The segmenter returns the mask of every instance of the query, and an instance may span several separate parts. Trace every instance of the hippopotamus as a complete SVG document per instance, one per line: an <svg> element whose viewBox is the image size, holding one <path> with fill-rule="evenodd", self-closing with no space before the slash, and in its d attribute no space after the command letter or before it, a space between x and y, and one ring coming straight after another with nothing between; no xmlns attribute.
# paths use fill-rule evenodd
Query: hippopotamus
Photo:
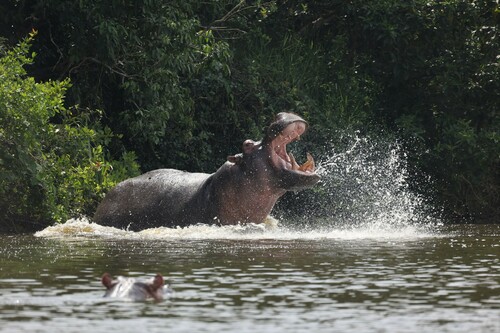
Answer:
<svg viewBox="0 0 500 333"><path fill-rule="evenodd" d="M282 112L277 115L274 120L267 128L263 140L256 142L249 139L243 142L241 153L228 157L226 162L214 173L194 173L172 169L160 169L151 171L136 177L125 180L109 191L98 207L94 216L94 222L104 226L108 226L135 231L156 227L183 227L196 224L207 224L224 225L253 223L258 224L265 221L278 199L287 192L310 188L320 180L320 176L316 173L313 157L308 152L306 163L299 165L292 154L287 152L286 145L299 139L308 129L308 123L301 117L293 113Z"/></svg>
<svg viewBox="0 0 500 333"><path fill-rule="evenodd" d="M164 280L161 274L157 274L151 281L145 282L141 282L137 281L133 278L126 278L121 276L117 277L117 280L113 280L110 274L104 273L101 279L102 284L107 288L104 297L121 298L129 299L135 301L143 301L151 298L156 301L160 301L163 299L164 291L163 289L164 285Z"/></svg>

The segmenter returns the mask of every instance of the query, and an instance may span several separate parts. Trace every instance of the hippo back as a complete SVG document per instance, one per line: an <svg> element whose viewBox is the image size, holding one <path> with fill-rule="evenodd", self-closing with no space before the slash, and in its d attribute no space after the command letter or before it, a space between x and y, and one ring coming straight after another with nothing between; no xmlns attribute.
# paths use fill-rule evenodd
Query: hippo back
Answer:
<svg viewBox="0 0 500 333"><path fill-rule="evenodd" d="M93 220L101 225L133 230L141 230L147 228L164 226L168 227L186 224L193 224L193 221L183 222L188 219L197 219L190 210L192 200L197 197L197 193L202 190L203 185L211 175L203 173L193 173L172 169L158 169L124 181L120 183L108 193L97 209Z"/></svg>

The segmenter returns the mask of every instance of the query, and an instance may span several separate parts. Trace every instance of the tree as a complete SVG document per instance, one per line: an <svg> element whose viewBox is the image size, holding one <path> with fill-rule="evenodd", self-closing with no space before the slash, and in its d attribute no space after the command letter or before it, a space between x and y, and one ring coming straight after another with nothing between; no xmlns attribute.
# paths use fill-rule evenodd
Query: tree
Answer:
<svg viewBox="0 0 500 333"><path fill-rule="evenodd" d="M499 39L497 30L500 8L496 1L395 1L310 1L306 0L264 1L227 0L202 2L191 0L162 1L158 0L126 1L15 0L0 4L1 11L7 13L0 21L0 35L16 41L33 26L40 31L33 48L40 54L35 65L29 67L29 73L39 81L72 79L66 94L66 105L80 105L79 110L102 110L101 117L90 111L88 123L121 135L107 137L103 154L119 160L124 152L135 150L143 172L158 167L173 167L187 170L212 172L229 154L239 150L245 138L257 139L274 114L283 110L299 112L312 123L306 150L321 152L326 142L336 141L339 133L346 128L364 133L380 129L405 141L413 190L429 194L421 182L430 176L434 181L431 192L437 205L443 205L450 218L468 217L492 220L499 216L499 134L498 97L500 77L498 62ZM52 121L63 118L59 114Z"/></svg>

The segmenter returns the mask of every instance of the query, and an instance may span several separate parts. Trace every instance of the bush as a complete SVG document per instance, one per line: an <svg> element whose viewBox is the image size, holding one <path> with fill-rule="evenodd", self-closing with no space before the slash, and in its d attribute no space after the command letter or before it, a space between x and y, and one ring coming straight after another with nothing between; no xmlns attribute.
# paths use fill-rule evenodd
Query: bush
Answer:
<svg viewBox="0 0 500 333"><path fill-rule="evenodd" d="M38 82L26 75L25 66L32 65L35 54L29 54L29 47L36 33L32 33L15 47L1 54L0 65L0 217L6 229L26 229L38 224L42 226L63 221L78 214L91 214L106 190L120 180L138 173L138 168L133 154L125 152L120 160L114 161L106 159L102 144L113 136L110 131L87 126L86 122L99 113L77 108L67 109L64 105L65 92L70 85L69 80L58 81Z"/></svg>

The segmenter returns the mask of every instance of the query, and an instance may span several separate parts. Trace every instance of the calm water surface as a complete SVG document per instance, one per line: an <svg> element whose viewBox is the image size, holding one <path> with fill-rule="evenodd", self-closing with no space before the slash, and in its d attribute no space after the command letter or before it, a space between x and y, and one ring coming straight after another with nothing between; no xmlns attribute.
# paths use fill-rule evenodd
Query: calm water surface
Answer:
<svg viewBox="0 0 500 333"><path fill-rule="evenodd" d="M187 229L159 229L135 233L100 227L83 222L74 222L33 235L0 236L0 332L168 332L475 332L500 332L500 225L452 226L433 232L411 228L404 230L357 230L293 231L282 229L192 227ZM146 279L159 272L167 278L174 292L161 303L104 299L100 277L104 272Z"/></svg>

